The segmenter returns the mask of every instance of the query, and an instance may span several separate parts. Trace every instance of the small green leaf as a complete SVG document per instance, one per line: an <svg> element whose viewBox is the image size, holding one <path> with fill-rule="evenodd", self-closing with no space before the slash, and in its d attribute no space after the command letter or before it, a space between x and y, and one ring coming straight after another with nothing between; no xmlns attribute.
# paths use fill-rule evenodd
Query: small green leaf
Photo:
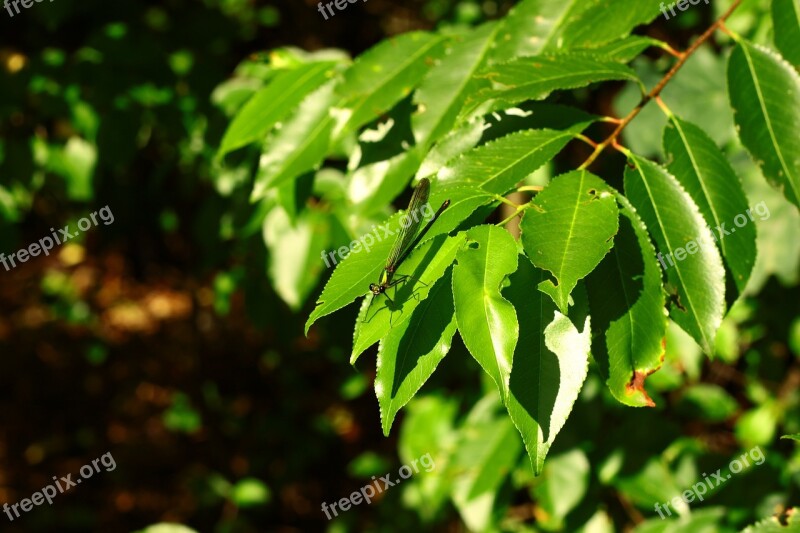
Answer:
<svg viewBox="0 0 800 533"><path fill-rule="evenodd" d="M305 302L309 294L315 287L324 269L324 263L321 257L330 241L330 233L329 224L325 216L315 210L304 211L293 223L283 208L276 206L268 214L264 220L263 233L264 241L269 251L269 266L268 270L272 285L284 301L294 310L298 310Z"/></svg>
<svg viewBox="0 0 800 533"><path fill-rule="evenodd" d="M644 221L654 241L659 252L656 256L665 271L669 285L668 292L673 298L670 313L671 318L696 340L707 354L713 354L714 338L723 318L725 306L725 285L724 270L719 252L714 244L714 238L702 217L697 206L673 176L661 167L650 161L632 154L630 160L636 169L626 168L624 180L626 196Z"/></svg>
<svg viewBox="0 0 800 533"><path fill-rule="evenodd" d="M270 499L270 490L263 482L255 478L245 478L236 483L231 490L230 499L239 507L251 507L266 504Z"/></svg>
<svg viewBox="0 0 800 533"><path fill-rule="evenodd" d="M790 434L781 436L781 439L790 439L795 441L800 442L800 433L796 433L798 434Z"/></svg>
<svg viewBox="0 0 800 533"><path fill-rule="evenodd" d="M546 280L539 284L539 289L551 296L563 313L567 312L570 294L577 283L594 269L613 246L613 237L618 229L618 210L613 194L604 181L584 170L567 173L555 178L534 200L532 206L526 211L521 223L522 243L527 255L537 267L550 271L556 280Z"/></svg>
<svg viewBox="0 0 800 533"><path fill-rule="evenodd" d="M325 61L304 64L295 69L282 72L276 75L272 81L253 95L239 111L226 130L217 154L218 159L223 157L226 153L256 141L261 141L274 125L298 106L304 97L321 86L331 75L333 68L338 62Z"/></svg>
<svg viewBox="0 0 800 533"><path fill-rule="evenodd" d="M586 279L586 286L594 328L598 335L593 352L613 396L623 404L638 407L655 405L644 388L645 378L661 367L664 353L664 339L666 332L665 302L658 264L644 224L625 198L618 195L618 199L622 205L619 229L612 250Z"/></svg>
<svg viewBox="0 0 800 533"><path fill-rule="evenodd" d="M500 293L501 285L509 274L517 270L517 246L512 236L502 228L484 225L472 228L467 233L467 245L459 251L453 271L453 291L458 328L465 345L474 358L494 381L502 395L506 394L511 371L513 354L519 330L514 308Z"/></svg>
<svg viewBox="0 0 800 533"><path fill-rule="evenodd" d="M591 337L588 316L583 331L579 332L568 318L558 312L551 299L535 288L546 278L546 273L532 266L528 259L521 256L518 270L511 277L511 284L503 291L515 308L520 326L519 338L513 357L513 367L506 404L511 419L522 436L534 471L538 476L542 471L546 455L569 415L587 376Z"/></svg>
<svg viewBox="0 0 800 533"><path fill-rule="evenodd" d="M388 436L391 426L396 414L417 392L433 373L450 349L456 326L450 269L446 275L435 283L428 296L413 312L410 319L398 327L392 327L388 335L381 340L378 354L375 384L375 389L379 402L384 435Z"/></svg>
<svg viewBox="0 0 800 533"><path fill-rule="evenodd" d="M800 75L775 52L746 41L740 41L731 54L728 65L728 90L740 139L760 168L762 172L791 202L800 208L800 106Z"/></svg>
<svg viewBox="0 0 800 533"><path fill-rule="evenodd" d="M720 237L717 243L734 282L737 292L728 298L731 302L745 289L756 258L756 236L755 225L748 216L748 203L739 179L727 159L714 142L701 128L673 115L664 131L664 151L671 160L667 168L689 194L698 206L706 222L712 226Z"/></svg>
<svg viewBox="0 0 800 533"><path fill-rule="evenodd" d="M800 0L772 0L771 5L772 18L775 36L775 43L778 49L785 58L796 67L800 67Z"/></svg>

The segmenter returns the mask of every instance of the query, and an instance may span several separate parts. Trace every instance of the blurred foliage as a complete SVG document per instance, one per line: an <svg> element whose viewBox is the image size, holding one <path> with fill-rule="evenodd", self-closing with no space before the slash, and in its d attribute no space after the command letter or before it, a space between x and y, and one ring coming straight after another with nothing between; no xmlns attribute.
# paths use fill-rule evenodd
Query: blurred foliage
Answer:
<svg viewBox="0 0 800 533"><path fill-rule="evenodd" d="M773 216L757 223L759 256L746 295L725 319L711 360L673 323L668 331L664 366L647 380L653 411L620 406L593 370L539 477L534 477L517 433L504 414L494 388L458 341L386 440L381 433L372 386L371 350L352 371L348 363L355 309L340 313L303 335L303 324L325 273L318 252L343 246L392 211L385 202L355 221L346 208L330 213L321 210L349 194L342 186L344 164L303 179L262 202L252 203L247 188L258 165L258 151L245 149L217 159L226 128L239 109L279 74L275 67L310 58L347 61L387 36L436 27L452 31L500 17L512 3L438 0L397 3L379 0L358 3L328 22L308 2L178 1L158 5L131 0L109 4L91 0L82 3L44 2L0 22L0 251L9 253L108 203L117 220L10 272L0 269L0 353L4 355L0 487L3 502L14 503L110 450L119 466L3 527L9 531L131 531L181 533L192 531L431 531L466 528L491 531L736 531L757 522L749 531L798 531L798 512L788 518L786 510L800 504L800 288L800 215L762 177L736 139L724 85L724 60L717 46L703 47L663 94L671 108L703 126L730 155L750 199L765 200ZM652 507L674 497L758 445L766 461L734 475L708 496L662 521ZM429 453L436 465L329 522L319 508ZM685 48L731 1L721 0L648 27L648 35ZM626 113L637 101L636 86L611 86L570 95L570 103L596 113ZM624 143L642 154L660 155L664 117L651 103L625 132ZM757 43L772 44L768 1L746 1L727 26ZM403 137L382 138L375 122L373 137L359 139L365 162L398 149ZM636 73L649 85L670 60L666 54L650 52L632 62ZM450 139L455 153L478 142L469 128ZM304 239L312 253L297 255L296 242ZM565 166L557 159L536 180ZM577 161L584 152L571 150L565 157Z"/></svg>

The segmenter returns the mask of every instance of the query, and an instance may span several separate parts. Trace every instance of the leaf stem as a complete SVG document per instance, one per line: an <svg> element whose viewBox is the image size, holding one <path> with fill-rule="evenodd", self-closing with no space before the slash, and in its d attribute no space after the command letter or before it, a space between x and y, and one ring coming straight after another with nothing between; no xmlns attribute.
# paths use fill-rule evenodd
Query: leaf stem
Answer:
<svg viewBox="0 0 800 533"><path fill-rule="evenodd" d="M520 213L527 209L531 204L529 201L528 203L518 206L513 214L502 221L496 224L496 226L501 227L508 223L516 217L520 215Z"/></svg>
<svg viewBox="0 0 800 533"><path fill-rule="evenodd" d="M602 152L615 141L625 127L637 116L647 103L659 96L662 91L667 84L683 66L690 57L695 53L697 49L709 39L716 29L723 27L724 23L741 3L741 0L734 0L729 9L702 34L685 52L679 53L679 59L652 90L642 98L640 102L618 125L608 138L598 144L594 151L578 169L583 170L593 163Z"/></svg>

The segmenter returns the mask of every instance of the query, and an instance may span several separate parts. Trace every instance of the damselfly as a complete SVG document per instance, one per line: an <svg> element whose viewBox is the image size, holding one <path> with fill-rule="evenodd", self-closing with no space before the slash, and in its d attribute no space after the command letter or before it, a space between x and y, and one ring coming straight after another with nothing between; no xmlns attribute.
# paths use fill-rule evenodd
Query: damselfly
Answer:
<svg viewBox="0 0 800 533"><path fill-rule="evenodd" d="M409 276L399 276L394 280L395 272L428 231L433 224L449 205L451 200L446 200L417 236L417 231L422 221L421 209L427 204L430 191L430 182L427 178L423 178L416 187L409 204L402 227L386 261L385 266L378 282L370 285L370 290L375 297L383 293L393 305L393 301L386 292L388 288L392 287L406 280Z"/></svg>

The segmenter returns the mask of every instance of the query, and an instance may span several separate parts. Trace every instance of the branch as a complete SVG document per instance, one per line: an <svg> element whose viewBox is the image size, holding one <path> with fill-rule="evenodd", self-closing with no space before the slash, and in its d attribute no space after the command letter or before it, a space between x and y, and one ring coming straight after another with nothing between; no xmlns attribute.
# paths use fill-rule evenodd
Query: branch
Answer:
<svg viewBox="0 0 800 533"><path fill-rule="evenodd" d="M613 144L622 131L639 113L644 107L648 103L659 95L666 85L682 67L698 48L709 39L716 29L724 27L724 23L731 15L740 4L742 0L735 0L729 9L716 21L684 52L679 54L679 59L675 64L649 93L643 97L639 104L623 119L620 122L610 136L596 146L593 152L589 157L578 169L586 169L608 146Z"/></svg>

